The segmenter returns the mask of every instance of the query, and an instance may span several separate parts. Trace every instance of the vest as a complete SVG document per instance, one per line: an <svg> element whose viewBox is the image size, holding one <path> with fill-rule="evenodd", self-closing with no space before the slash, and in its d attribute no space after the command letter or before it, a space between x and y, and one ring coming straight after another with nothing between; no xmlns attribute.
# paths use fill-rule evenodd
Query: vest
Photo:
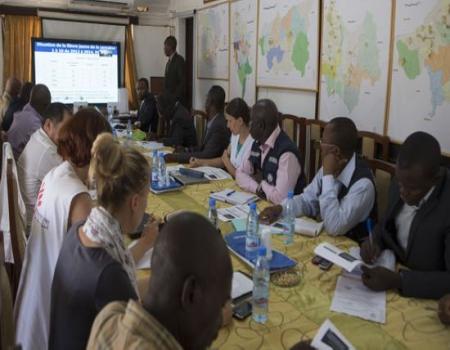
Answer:
<svg viewBox="0 0 450 350"><path fill-rule="evenodd" d="M287 152L293 153L296 157L300 165L301 163L301 159L299 151L295 145L285 132L281 131L275 142L274 147L270 149L261 167L261 154L260 143L256 141L253 143L249 159L253 167L255 173L262 172L263 178L269 185L274 186L276 185L278 167L279 161L282 155ZM294 190L294 194L301 194L305 186L305 180L303 170L298 179Z"/></svg>
<svg viewBox="0 0 450 350"><path fill-rule="evenodd" d="M372 183L375 189L376 189L374 178L372 172L365 161L358 156L356 156L355 169L350 182L348 188L342 185L340 190L338 194L338 199L339 201L346 196L351 186L358 181L365 178L369 179ZM366 227L366 223L367 217L363 221L358 224L348 232L347 232L346 236L359 243L360 243L368 236L368 232ZM375 224L377 221L377 203L376 190L375 192L375 201L369 216Z"/></svg>

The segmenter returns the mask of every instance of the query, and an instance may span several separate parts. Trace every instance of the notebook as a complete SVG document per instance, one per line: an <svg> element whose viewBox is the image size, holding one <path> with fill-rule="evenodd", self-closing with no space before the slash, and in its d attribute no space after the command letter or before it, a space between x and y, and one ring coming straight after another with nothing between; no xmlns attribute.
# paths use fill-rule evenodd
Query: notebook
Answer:
<svg viewBox="0 0 450 350"><path fill-rule="evenodd" d="M172 176L177 180L184 185L190 185L197 184L207 183L211 182L206 177L200 178L188 176L182 174L177 170L178 171L174 171L170 172L171 176Z"/></svg>
<svg viewBox="0 0 450 350"><path fill-rule="evenodd" d="M171 179L169 185L159 186L157 182L152 182L150 186L150 189L152 193L159 194L181 190L184 186L179 182L174 179Z"/></svg>
<svg viewBox="0 0 450 350"><path fill-rule="evenodd" d="M246 264L253 268L256 261L256 259L249 260L245 256L245 231L239 231L228 234L224 237L229 249L236 255ZM288 269L293 267L297 265L296 261L281 253L275 250L272 250L272 258L269 262L270 271L271 273Z"/></svg>
<svg viewBox="0 0 450 350"><path fill-rule="evenodd" d="M317 222L315 221L302 218L296 218L295 221L295 232L299 234L311 237L315 237L319 235L321 232L323 228L323 222Z"/></svg>
<svg viewBox="0 0 450 350"><path fill-rule="evenodd" d="M234 205L238 205L247 204L258 200L259 199L256 195L248 193L237 191L230 189L225 189L225 190L211 194L210 198L214 198L217 200Z"/></svg>

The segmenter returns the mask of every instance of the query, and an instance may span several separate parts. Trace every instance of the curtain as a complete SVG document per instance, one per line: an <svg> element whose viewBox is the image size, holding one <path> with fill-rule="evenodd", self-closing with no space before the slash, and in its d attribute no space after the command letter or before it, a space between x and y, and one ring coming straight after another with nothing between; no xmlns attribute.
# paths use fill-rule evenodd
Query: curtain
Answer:
<svg viewBox="0 0 450 350"><path fill-rule="evenodd" d="M137 109L138 103L137 99L136 84L136 65L135 61L133 40L132 29L131 25L128 25L126 29L125 52L125 86L128 91L128 95L129 103L131 109Z"/></svg>
<svg viewBox="0 0 450 350"><path fill-rule="evenodd" d="M41 22L40 18L33 16L28 16L6 15L4 21L3 31L4 37L4 65L3 84L9 77L14 76L23 81L32 81L32 57L31 38L35 37L40 38L42 34Z"/></svg>

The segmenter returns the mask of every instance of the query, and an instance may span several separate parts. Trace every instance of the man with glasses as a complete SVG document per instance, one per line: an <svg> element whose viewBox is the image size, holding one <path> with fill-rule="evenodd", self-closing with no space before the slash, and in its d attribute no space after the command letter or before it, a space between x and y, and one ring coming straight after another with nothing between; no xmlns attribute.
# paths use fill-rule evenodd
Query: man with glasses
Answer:
<svg viewBox="0 0 450 350"><path fill-rule="evenodd" d="M356 126L350 118L339 117L331 120L325 127L321 143L322 166L310 184L305 189L302 194L294 197L295 209L296 216L309 216L324 221L324 227L327 233L333 236L345 235L357 241L361 241L367 234L365 222L369 217L376 219L376 193L373 175L367 164L355 153L358 139ZM272 223L280 217L286 209L284 204L265 209L260 215L260 219L264 222Z"/></svg>

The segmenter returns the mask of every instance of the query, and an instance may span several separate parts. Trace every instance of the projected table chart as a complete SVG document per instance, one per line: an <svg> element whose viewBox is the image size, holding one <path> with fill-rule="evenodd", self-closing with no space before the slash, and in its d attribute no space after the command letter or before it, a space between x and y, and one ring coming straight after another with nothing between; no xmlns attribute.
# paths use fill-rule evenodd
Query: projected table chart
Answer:
<svg viewBox="0 0 450 350"><path fill-rule="evenodd" d="M288 349L301 339L312 339L324 320L329 318L353 345L358 349L450 349L450 330L439 322L436 312L429 309L437 309L437 302L403 298L392 292L387 294L387 323L383 325L330 311L331 302L340 270L334 266L329 272L324 272L311 263L314 248L321 242L327 241L343 249L349 249L355 243L345 238L333 238L323 234L317 238L308 238L296 235L293 245L287 248L283 245L282 237L274 237L272 241L274 248L297 260L302 274L302 282L298 286L291 288L281 288L270 284L269 321L264 325L259 325L249 318L244 321L233 320L231 325L221 330L212 348L227 349ZM206 184L189 186L179 192L160 195L149 195L147 211L161 217L175 210L186 209L206 215L210 193L228 188L237 188L230 179ZM251 274L251 270L238 259L232 256L234 270L241 270ZM222 232L229 233L232 229L231 224L221 224ZM148 272L138 271L138 277L148 276ZM268 202L259 202L259 210L266 206ZM218 203L219 208L228 205Z"/></svg>
<svg viewBox="0 0 450 350"><path fill-rule="evenodd" d="M34 73L36 83L41 83L47 85L51 92L53 101L68 103L78 102L99 103L118 102L118 87L119 45L113 43L75 42L69 41L41 40L35 39L33 43Z"/></svg>

